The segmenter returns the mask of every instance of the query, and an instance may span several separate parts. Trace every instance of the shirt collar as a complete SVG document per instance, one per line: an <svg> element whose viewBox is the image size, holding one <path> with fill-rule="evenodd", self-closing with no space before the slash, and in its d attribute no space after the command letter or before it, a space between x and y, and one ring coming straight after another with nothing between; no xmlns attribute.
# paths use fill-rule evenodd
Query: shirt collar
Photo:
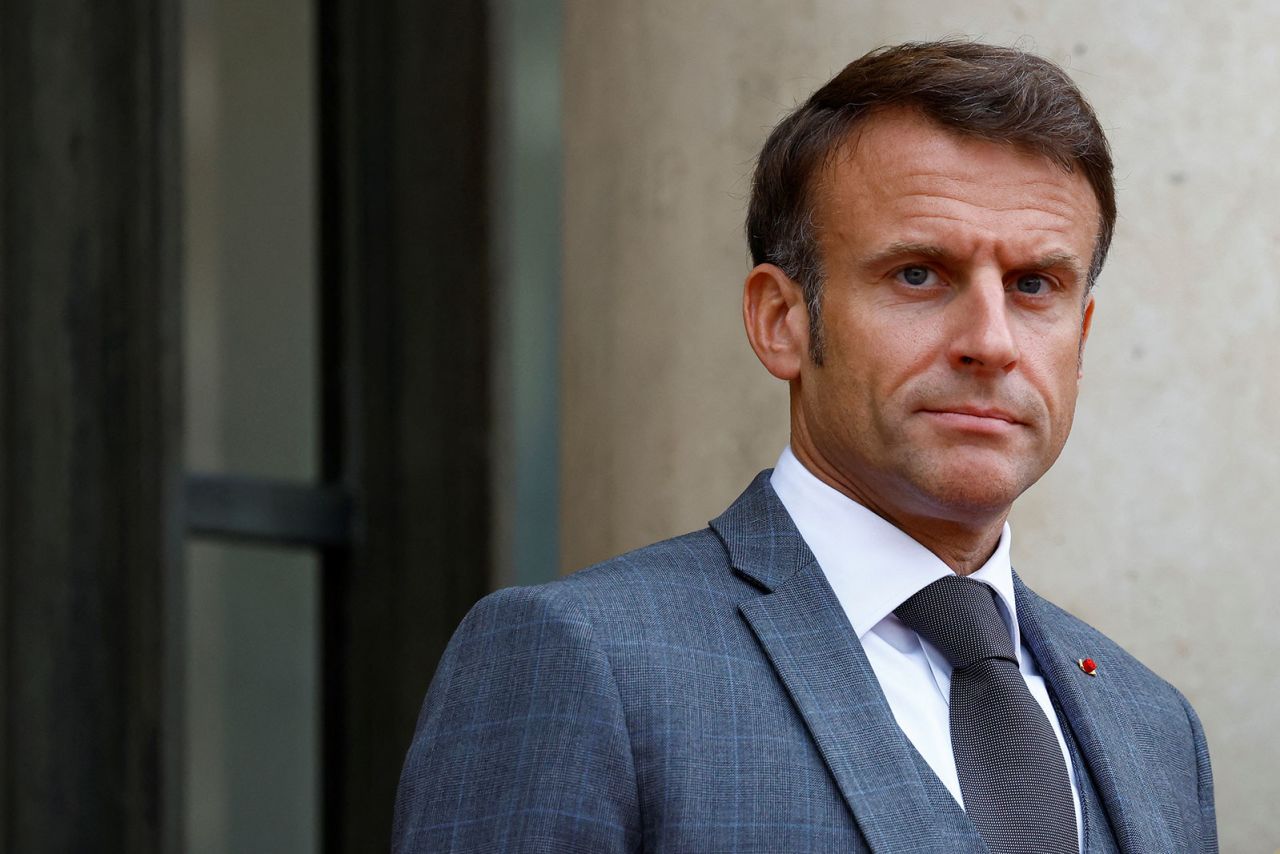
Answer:
<svg viewBox="0 0 1280 854"><path fill-rule="evenodd" d="M771 477L771 484L823 571L860 640L885 619L898 623L892 612L901 603L933 581L953 572L942 560L897 527L818 479L796 458L789 445L784 448ZM994 553L970 578L987 584L995 590L1017 655L1021 660L1021 647L1010 560L1011 530L1006 522Z"/></svg>

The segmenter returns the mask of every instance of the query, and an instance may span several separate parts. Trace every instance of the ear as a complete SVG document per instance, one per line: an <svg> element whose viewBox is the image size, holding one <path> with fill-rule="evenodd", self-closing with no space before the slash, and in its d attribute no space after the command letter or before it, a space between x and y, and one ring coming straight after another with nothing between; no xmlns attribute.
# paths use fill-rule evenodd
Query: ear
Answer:
<svg viewBox="0 0 1280 854"><path fill-rule="evenodd" d="M1088 297L1084 308L1078 354L1078 380L1083 378L1083 358L1085 346L1091 330L1092 323L1095 306L1095 301L1094 297L1091 293Z"/></svg>
<svg viewBox="0 0 1280 854"><path fill-rule="evenodd" d="M809 346L809 320L802 288L774 264L757 265L744 280L743 314L747 335L753 350L766 369L775 377L788 381L797 380Z"/></svg>

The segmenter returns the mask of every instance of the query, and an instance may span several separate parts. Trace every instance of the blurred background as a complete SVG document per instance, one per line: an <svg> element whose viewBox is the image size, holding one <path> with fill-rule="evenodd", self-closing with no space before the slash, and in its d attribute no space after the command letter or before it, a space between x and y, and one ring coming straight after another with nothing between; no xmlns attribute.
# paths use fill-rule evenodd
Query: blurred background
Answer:
<svg viewBox="0 0 1280 854"><path fill-rule="evenodd" d="M786 389L758 367L740 327L740 284L749 266L741 226L754 156L773 122L852 59L879 44L954 35L1019 46L1062 63L1093 102L1115 148L1121 216L1102 280L1075 431L1059 464L1017 504L1013 563L1031 586L1108 633L1185 691L1202 715L1213 753L1224 852L1277 851L1280 745L1271 732L1280 691L1280 630L1274 617L1280 412L1280 171L1272 163L1280 128L1280 6L1247 0L1214 7L1082 0L1072 4L730 0L272 0L5 1L0 19L0 850L135 852L358 852L386 850L398 770L438 654L471 602L497 586L537 583L635 546L701 526L725 507L786 443Z"/></svg>

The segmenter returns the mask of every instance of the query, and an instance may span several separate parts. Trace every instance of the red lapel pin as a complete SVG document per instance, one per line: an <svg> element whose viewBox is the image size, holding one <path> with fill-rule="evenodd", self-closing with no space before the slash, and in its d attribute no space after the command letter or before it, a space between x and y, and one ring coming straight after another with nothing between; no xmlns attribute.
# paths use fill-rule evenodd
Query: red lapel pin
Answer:
<svg viewBox="0 0 1280 854"><path fill-rule="evenodd" d="M1087 657L1085 658L1077 659L1077 663L1081 670L1088 676L1093 677L1097 675L1097 663L1092 659Z"/></svg>

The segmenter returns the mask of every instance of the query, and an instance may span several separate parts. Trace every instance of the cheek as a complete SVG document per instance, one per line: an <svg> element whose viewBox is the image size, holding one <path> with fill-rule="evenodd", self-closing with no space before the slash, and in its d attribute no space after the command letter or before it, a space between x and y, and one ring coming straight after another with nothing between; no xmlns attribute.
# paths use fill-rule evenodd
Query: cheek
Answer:
<svg viewBox="0 0 1280 854"><path fill-rule="evenodd" d="M1033 378L1034 385L1038 388L1051 417L1056 421L1064 421L1069 425L1074 410L1080 382L1078 350L1074 340L1068 348L1064 348L1027 365L1027 371Z"/></svg>
<svg viewBox="0 0 1280 854"><path fill-rule="evenodd" d="M1051 323L1036 325L1028 324L1023 330L1021 345L1023 362L1036 364L1038 370L1054 377L1078 376L1082 351L1082 334L1079 316L1074 316Z"/></svg>
<svg viewBox="0 0 1280 854"><path fill-rule="evenodd" d="M866 373L879 376L931 359L947 333L946 317L929 304L898 305L894 304L880 304L868 299L863 305L849 305L846 310L850 318L840 330L834 345L845 357L848 364L869 367Z"/></svg>
<svg viewBox="0 0 1280 854"><path fill-rule="evenodd" d="M931 374L939 361L945 361L946 326L941 317L930 314L921 307L913 311L906 307L877 305L872 302L847 299L838 303L832 299L824 316L824 364L822 381L829 396L828 406L837 406L848 415L861 415L864 420L874 420L891 408L890 403L916 380Z"/></svg>

